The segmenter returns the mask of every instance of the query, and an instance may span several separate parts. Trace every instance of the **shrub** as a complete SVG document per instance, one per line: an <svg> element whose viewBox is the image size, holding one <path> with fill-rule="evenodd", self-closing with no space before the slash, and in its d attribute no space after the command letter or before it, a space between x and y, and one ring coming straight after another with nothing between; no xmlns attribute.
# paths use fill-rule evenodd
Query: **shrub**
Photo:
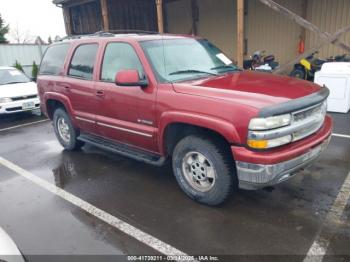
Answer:
<svg viewBox="0 0 350 262"><path fill-rule="evenodd" d="M32 78L35 79L37 78L39 67L38 69L38 65L34 62L36 61L33 61L32 70Z"/></svg>
<svg viewBox="0 0 350 262"><path fill-rule="evenodd" d="M16 60L15 65L14 63L14 67L23 72L24 72L22 65Z"/></svg>

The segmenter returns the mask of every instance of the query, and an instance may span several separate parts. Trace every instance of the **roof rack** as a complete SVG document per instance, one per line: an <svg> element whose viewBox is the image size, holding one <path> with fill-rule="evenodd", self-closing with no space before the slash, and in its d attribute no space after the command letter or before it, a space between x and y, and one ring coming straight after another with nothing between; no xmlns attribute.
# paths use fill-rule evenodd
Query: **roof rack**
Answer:
<svg viewBox="0 0 350 262"><path fill-rule="evenodd" d="M92 37L112 37L116 35L117 34L160 34L159 32L153 31L140 30L128 29L121 29L123 30L119 30L99 31L92 34L88 34L74 35L64 37L59 40L61 41L74 39L78 39Z"/></svg>
<svg viewBox="0 0 350 262"><path fill-rule="evenodd" d="M159 32L155 31L140 30L136 29L118 29L120 30L115 30L101 31L103 32L117 34L127 34L131 33L138 34L160 34Z"/></svg>

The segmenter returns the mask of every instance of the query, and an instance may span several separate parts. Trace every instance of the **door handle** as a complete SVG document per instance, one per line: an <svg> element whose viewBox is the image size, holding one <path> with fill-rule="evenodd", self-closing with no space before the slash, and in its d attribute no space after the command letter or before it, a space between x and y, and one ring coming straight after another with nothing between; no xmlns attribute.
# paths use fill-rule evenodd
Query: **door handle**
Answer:
<svg viewBox="0 0 350 262"><path fill-rule="evenodd" d="M103 97L104 95L104 91L103 90L99 90L97 91L96 92L96 96Z"/></svg>
<svg viewBox="0 0 350 262"><path fill-rule="evenodd" d="M57 86L62 88L66 91L69 91L70 87L70 85L68 84L63 83L61 84L57 84Z"/></svg>

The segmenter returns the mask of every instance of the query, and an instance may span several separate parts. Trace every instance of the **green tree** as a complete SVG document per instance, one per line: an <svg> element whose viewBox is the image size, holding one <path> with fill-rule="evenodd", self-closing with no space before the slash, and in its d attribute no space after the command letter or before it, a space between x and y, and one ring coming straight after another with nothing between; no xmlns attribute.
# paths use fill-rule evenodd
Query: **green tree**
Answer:
<svg viewBox="0 0 350 262"><path fill-rule="evenodd" d="M9 25L5 25L5 21L2 18L0 13L0 43L6 43L8 42L6 38L5 39L5 35L9 32Z"/></svg>
<svg viewBox="0 0 350 262"><path fill-rule="evenodd" d="M53 40L52 42L52 39L50 35L48 38L48 44L52 44Z"/></svg>
<svg viewBox="0 0 350 262"><path fill-rule="evenodd" d="M14 63L14 67L23 72L24 72L22 65L16 60L15 65Z"/></svg>
<svg viewBox="0 0 350 262"><path fill-rule="evenodd" d="M32 77L33 79L37 79L38 71L39 70L38 65L34 62L36 61L33 61L32 70Z"/></svg>

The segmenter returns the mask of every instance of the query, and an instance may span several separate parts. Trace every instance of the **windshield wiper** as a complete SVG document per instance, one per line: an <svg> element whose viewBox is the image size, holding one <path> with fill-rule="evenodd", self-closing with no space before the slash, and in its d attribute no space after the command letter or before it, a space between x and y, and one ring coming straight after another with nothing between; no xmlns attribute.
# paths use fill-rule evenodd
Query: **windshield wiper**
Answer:
<svg viewBox="0 0 350 262"><path fill-rule="evenodd" d="M210 72L198 70L190 69L186 70L181 70L170 73L169 75L186 74L204 74L217 76L218 74Z"/></svg>
<svg viewBox="0 0 350 262"><path fill-rule="evenodd" d="M225 69L229 69L233 71L240 71L240 69L235 67L236 66L228 65L223 65L215 67L214 67L209 70Z"/></svg>

